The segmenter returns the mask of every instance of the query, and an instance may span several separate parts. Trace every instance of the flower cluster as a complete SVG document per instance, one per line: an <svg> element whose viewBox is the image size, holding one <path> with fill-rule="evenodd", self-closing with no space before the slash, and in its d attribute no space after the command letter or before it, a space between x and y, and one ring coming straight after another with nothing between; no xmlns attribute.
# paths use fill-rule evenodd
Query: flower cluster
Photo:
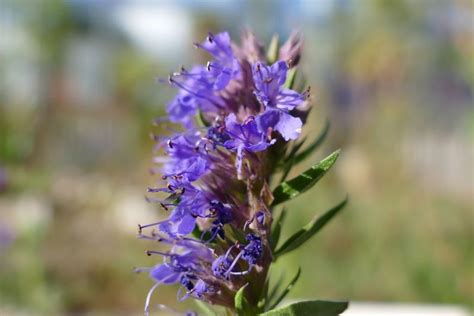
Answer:
<svg viewBox="0 0 474 316"><path fill-rule="evenodd" d="M209 54L211 59L206 65L197 65L171 74L168 79L169 84L178 89L177 95L167 106L168 120L181 126L183 131L164 138L156 137L160 154L154 160L161 165L161 176L156 187L148 189L150 201L157 202L169 214L165 220L145 225L139 225L139 238L161 242L167 251L148 251L147 255L159 255L164 261L154 267L138 269L148 271L155 282L146 299L145 311L148 312L152 293L161 284L179 284L178 298L182 300L191 297L234 310L234 295L244 285L249 283L249 303L256 305L261 297L269 266L272 261L272 250L269 237L272 220L270 205L273 199L269 183L277 167L279 157L286 152L288 142L298 138L308 109L307 103L308 91L300 92L290 89L289 74L299 60L301 41L297 35L292 35L270 63L263 53L262 47L252 34L244 32L240 48L232 43L228 33L209 34L203 42L194 45Z"/></svg>

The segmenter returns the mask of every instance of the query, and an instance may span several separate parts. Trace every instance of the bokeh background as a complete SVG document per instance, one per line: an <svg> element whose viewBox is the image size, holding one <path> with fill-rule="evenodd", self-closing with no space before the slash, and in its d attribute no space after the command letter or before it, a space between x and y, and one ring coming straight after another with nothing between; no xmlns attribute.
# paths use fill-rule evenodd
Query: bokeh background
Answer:
<svg viewBox="0 0 474 316"><path fill-rule="evenodd" d="M291 204L286 236L349 192L352 201L345 212L309 243L277 264L272 273L289 279L300 265L304 274L289 298L347 298L351 300L459 304L472 307L474 296L473 210L474 200L474 120L473 97L474 71L474 6L472 1L440 0L387 0L175 1L87 0L51 1L0 0L0 315L107 314L141 314L145 296L152 282L146 275L133 274L132 267L154 265L154 260L143 253L150 245L135 238L137 225L162 216L162 211L144 201L145 189L153 180L147 171L151 167L152 143L148 133L160 131L151 124L153 118L164 114L164 106L175 91L155 80L182 66L208 59L191 44L204 38L208 31L228 30L236 41L243 27L252 29L266 44L275 32L285 39L293 29L300 29L305 39L303 66L312 88L315 108L305 132L314 138L329 118L332 124L327 143L296 171L301 170L338 147L343 149L341 160L319 186ZM159 288L155 301L183 311L175 298L175 288Z"/></svg>

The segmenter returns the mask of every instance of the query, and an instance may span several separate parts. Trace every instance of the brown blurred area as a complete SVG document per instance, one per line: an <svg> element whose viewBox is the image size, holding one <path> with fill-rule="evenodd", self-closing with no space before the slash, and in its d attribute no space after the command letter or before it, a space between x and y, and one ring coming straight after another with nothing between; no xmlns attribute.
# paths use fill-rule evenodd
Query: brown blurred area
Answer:
<svg viewBox="0 0 474 316"><path fill-rule="evenodd" d="M286 38L294 28L300 30L305 40L302 68L312 89L314 108L305 131L309 138L316 136L328 118L332 126L327 144L293 172L298 172L336 148L342 148L341 159L320 187L289 204L291 213L283 238L306 223L314 215L349 193L351 205L315 239L280 262L273 271L276 279L283 274L289 279L300 265L304 274L290 298L347 298L351 300L448 303L472 306L474 294L473 214L474 172L473 48L474 14L472 1L384 1L380 0L288 1L111 1L4 0L0 2L0 315L100 314L140 314L146 293L152 282L146 275L134 275L132 267L156 264L143 253L151 244L135 239L136 225L164 216L163 211L144 201L146 187L154 181L147 171L151 167L152 147L149 132L165 132L152 125L153 118L164 115L164 107L175 91L155 80L184 65L206 61L206 56L193 48L192 43L203 39L207 33L228 30L236 41L242 28L252 28L265 44L275 32ZM182 312L193 303L177 304L174 288L161 287L155 301Z"/></svg>

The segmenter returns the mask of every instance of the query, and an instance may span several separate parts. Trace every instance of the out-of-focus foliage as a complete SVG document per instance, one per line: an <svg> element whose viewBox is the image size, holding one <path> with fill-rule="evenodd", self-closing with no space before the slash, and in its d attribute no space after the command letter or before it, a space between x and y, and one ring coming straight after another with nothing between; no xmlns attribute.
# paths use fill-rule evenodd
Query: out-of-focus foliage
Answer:
<svg viewBox="0 0 474 316"><path fill-rule="evenodd" d="M332 121L328 141L310 161L315 161L331 148L344 148L336 169L323 180L314 194L304 195L287 206L286 227L279 239L285 241L292 232L309 222L314 211L328 209L344 187L351 197L351 204L327 230L307 246L278 260L274 274L284 273L289 262L304 271L289 298L346 297L355 300L407 301L473 304L473 257L474 112L472 106L474 77L473 56L474 9L471 1L281 1L164 1L149 2L115 1L5 1L0 4L0 313L70 313L87 311L136 313L140 311L151 281L132 273L133 266L144 259L143 244L135 240L136 224L154 219L161 211L144 201L152 147L148 134L166 132L152 125L152 117L160 116L172 91L156 81L180 64L191 65L191 48L188 43L203 38L208 31L231 30L235 39L243 26L249 25L268 44L274 32L285 38L293 28L300 28L305 39L305 69L317 108L311 114L307 137L315 140L328 118ZM159 289L159 302L177 307L173 289ZM303 161L289 179L311 167ZM293 274L286 274L282 284L288 284Z"/></svg>

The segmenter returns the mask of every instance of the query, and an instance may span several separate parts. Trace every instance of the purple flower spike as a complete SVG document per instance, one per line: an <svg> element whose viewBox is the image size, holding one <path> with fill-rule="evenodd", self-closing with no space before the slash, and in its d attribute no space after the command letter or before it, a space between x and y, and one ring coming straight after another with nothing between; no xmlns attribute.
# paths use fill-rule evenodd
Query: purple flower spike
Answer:
<svg viewBox="0 0 474 316"><path fill-rule="evenodd" d="M147 271L155 283L147 295L145 311L149 310L153 293L159 285L175 284L179 286L177 297L180 301L191 297L235 311L234 296L243 284L266 279L273 254L269 238L272 224L270 181L288 150L288 141L298 139L307 111L302 105L305 100L305 94L285 88L288 69L288 63L282 60L268 66L262 61L265 55L259 40L247 32L240 48L233 44L228 33L224 32L215 35L211 34L196 46L209 53L211 60L205 65L198 65L170 74L168 83L178 90L176 97L167 105L168 121L176 123L178 132L154 137L157 155L153 162L159 164L152 173L161 173L161 177L147 190L147 201L157 203L164 212L164 218L149 224L139 225L138 238L163 245L168 251L147 251L148 255L156 255L163 258L155 266L136 270ZM298 42L285 50L286 55L297 56ZM258 297L259 285L254 284L252 289Z"/></svg>

